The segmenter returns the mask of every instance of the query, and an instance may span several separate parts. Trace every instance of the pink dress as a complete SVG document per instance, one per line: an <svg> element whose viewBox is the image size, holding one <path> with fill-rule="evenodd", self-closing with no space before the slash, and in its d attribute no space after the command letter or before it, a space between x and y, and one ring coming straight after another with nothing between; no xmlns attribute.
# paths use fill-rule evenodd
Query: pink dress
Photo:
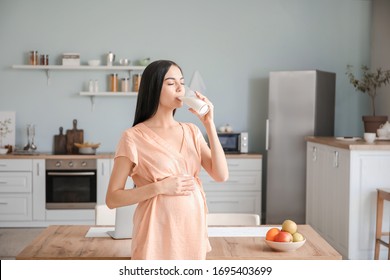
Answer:
<svg viewBox="0 0 390 280"><path fill-rule="evenodd" d="M124 156L130 159L135 165L131 176L136 186L140 188L145 185L158 181L169 176L187 174L196 177L197 187L190 196L176 196L160 195L139 203L134 214L133 220L132 259L153 259L168 260L177 259L182 260L205 259L207 252L211 250L207 232L206 217L207 209L205 197L201 182L198 176L201 168L201 161L200 144L204 139L198 127L190 123L181 123L184 131L184 140L182 149L180 153L172 148L167 142L142 123L140 123L124 132L119 142L115 157Z"/></svg>

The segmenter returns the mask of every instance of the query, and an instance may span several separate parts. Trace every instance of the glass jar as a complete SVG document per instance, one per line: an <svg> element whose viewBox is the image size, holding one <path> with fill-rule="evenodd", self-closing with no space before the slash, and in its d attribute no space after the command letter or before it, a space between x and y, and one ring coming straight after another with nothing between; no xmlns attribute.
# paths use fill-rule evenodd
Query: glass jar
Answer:
<svg viewBox="0 0 390 280"><path fill-rule="evenodd" d="M29 54L29 64L32 65L38 65L38 51L30 51Z"/></svg>
<svg viewBox="0 0 390 280"><path fill-rule="evenodd" d="M118 74L114 73L112 74L110 74L110 91L113 92L117 92L118 78Z"/></svg>
<svg viewBox="0 0 390 280"><path fill-rule="evenodd" d="M121 81L121 91L124 92L128 92L129 90L129 78L122 78Z"/></svg>
<svg viewBox="0 0 390 280"><path fill-rule="evenodd" d="M40 55L40 65L48 65L48 61L49 57L48 55L41 54L43 55Z"/></svg>
<svg viewBox="0 0 390 280"><path fill-rule="evenodd" d="M141 74L136 74L134 75L133 76L133 90L134 92L138 92L139 91L139 87L141 78Z"/></svg>

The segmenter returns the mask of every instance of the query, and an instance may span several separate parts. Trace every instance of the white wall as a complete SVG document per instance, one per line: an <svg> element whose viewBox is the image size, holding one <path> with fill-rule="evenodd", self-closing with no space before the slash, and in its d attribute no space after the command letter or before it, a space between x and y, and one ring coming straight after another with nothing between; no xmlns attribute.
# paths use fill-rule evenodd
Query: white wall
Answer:
<svg viewBox="0 0 390 280"><path fill-rule="evenodd" d="M336 135L359 135L363 132L360 117L367 107L362 96L356 93L344 75L346 64L358 65L370 63L371 0L277 0L211 1L205 0L189 1L175 0L157 1L113 0L109 1L79 0L56 1L52 0L0 0L0 111L15 110L17 119L16 143L21 147L26 144L25 127L27 123L35 123L37 132L36 143L41 151L51 151L53 135L58 133L58 128L71 129L73 117L78 119L79 127L85 131L85 140L103 143L99 151L114 151L120 132L132 124L136 98L98 98L93 113L88 98L77 95L89 78L98 78L103 89L107 73L93 72L52 72L51 85L47 86L44 72L13 70L10 65L26 63L26 53L32 49L50 55L50 63L54 63L63 52L81 52L82 62L102 56L112 50L119 57L126 57L133 60L149 56L153 59L172 59L181 65L188 82L195 70L200 70L207 87L206 93L216 106L216 126L229 123L238 131L248 130L251 134L250 147L251 152L264 152L265 121L267 113L268 73L275 70L297 70L318 69L337 73ZM182 121L197 121L185 110L179 110L177 118Z"/></svg>

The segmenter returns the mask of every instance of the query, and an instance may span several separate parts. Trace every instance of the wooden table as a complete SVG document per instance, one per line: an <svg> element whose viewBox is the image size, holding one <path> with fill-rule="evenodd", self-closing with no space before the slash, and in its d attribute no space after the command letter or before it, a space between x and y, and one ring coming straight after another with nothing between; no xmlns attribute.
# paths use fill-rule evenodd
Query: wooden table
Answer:
<svg viewBox="0 0 390 280"><path fill-rule="evenodd" d="M131 240L114 240L109 237L84 237L91 226L65 225L59 226L50 226L46 229L30 244L15 257L19 260L52 260L56 259L67 260L88 260L131 259L130 252ZM342 259L341 255L334 249L317 233L308 225L299 225L298 229L306 238L306 242L302 247L295 251L291 252L280 252L274 251L268 247L264 240L264 237L209 237L212 248L212 251L207 254L207 259L222 260L264 259L267 260L295 259L308 260L312 259L333 260L338 260Z"/></svg>

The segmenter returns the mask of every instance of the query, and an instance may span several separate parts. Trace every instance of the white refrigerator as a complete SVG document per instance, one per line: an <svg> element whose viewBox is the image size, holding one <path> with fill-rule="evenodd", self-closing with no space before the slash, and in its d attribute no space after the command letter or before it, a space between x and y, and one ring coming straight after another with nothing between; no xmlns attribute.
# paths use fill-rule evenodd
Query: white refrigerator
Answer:
<svg viewBox="0 0 390 280"><path fill-rule="evenodd" d="M270 224L280 224L286 219L291 219L298 223L305 223L306 183L306 136L334 136L335 95L335 73L326 72L317 70L309 71L290 71L270 72L269 79L269 100L268 117L266 125L266 156L267 160L266 171L266 178L265 223Z"/></svg>

